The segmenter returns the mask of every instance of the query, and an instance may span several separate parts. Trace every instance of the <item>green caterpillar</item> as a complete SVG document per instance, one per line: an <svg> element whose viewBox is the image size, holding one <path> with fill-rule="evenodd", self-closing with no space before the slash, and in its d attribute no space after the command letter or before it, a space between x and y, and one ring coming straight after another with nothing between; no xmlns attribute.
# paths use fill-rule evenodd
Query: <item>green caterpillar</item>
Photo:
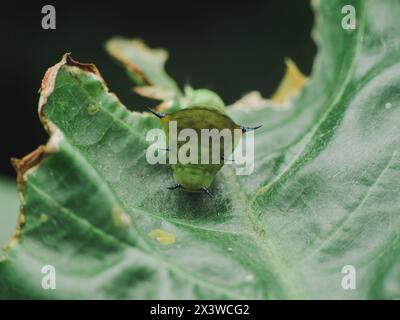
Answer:
<svg viewBox="0 0 400 320"><path fill-rule="evenodd" d="M150 109L149 110L160 119L163 129L169 138L169 125L170 121L176 121L178 134L183 130L188 128L193 129L198 133L203 129L216 129L220 131L227 128L232 136L232 143L226 147L223 142L219 144L221 159L216 163L212 163L212 145L210 148L208 164L198 163L191 163L183 164L179 162L172 164L173 178L176 184L167 188L171 190L180 188L185 191L192 192L204 192L211 196L209 188L213 181L215 176L225 163L227 157L232 153L236 146L239 139L235 138L235 134L240 131L240 135L250 130L254 130L262 126L252 127L246 127L238 125L227 115L223 101L216 93L206 89L201 89L195 90L189 89L186 95L186 101L183 105L183 108L176 111L171 111L167 114L156 112ZM177 150L172 150L168 148L167 151L176 152L181 148L185 141L177 141ZM199 143L198 148L200 157L203 146ZM228 154L224 154L224 145L226 150L229 150Z"/></svg>

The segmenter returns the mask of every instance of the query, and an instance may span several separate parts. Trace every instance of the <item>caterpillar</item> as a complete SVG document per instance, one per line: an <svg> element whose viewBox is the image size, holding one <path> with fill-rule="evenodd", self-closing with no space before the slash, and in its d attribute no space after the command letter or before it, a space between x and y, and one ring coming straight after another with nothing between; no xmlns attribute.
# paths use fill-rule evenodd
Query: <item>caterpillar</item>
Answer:
<svg viewBox="0 0 400 320"><path fill-rule="evenodd" d="M182 163L178 161L176 164L172 164L172 173L175 184L167 188L171 190L180 189L189 192L203 192L212 197L209 188L213 181L215 176L225 163L236 147L238 142L237 131L241 135L248 131L258 129L261 125L254 127L247 127L236 124L228 115L225 110L225 105L221 98L215 93L207 89L190 90L186 96L186 100L182 108L174 111L172 107L169 113L162 113L149 109L152 113L160 119L163 129L170 141L169 125L171 121L175 121L178 135L184 129L193 129L199 134L203 128L209 130L216 129L220 132L227 128L232 138L230 143L226 144L226 140L222 143L216 144L216 148L219 148L221 157L217 163L212 162L213 153L216 150L214 145L208 146L209 150L208 155L208 163ZM175 156L186 142L184 141L176 141L177 150L165 149L169 152L175 152ZM201 157L201 152L204 151L204 145L200 142L195 142L198 146L199 154L196 156Z"/></svg>

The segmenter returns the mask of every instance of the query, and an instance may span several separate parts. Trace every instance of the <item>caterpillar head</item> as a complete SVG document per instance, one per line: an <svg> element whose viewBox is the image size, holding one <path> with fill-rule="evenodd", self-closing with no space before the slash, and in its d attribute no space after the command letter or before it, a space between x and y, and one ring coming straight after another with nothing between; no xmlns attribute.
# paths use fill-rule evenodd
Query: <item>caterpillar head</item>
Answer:
<svg viewBox="0 0 400 320"><path fill-rule="evenodd" d="M178 165L173 168L173 177L174 181L182 187L185 191L198 191L204 188L209 188L214 178L215 173L211 172L205 166L197 165L190 165L180 166Z"/></svg>

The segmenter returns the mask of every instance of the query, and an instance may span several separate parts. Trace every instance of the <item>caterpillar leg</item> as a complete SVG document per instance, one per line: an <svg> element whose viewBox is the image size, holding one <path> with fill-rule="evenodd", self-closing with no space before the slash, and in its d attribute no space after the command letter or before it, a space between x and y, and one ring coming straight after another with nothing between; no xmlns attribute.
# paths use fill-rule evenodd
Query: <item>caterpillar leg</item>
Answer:
<svg viewBox="0 0 400 320"><path fill-rule="evenodd" d="M203 187L199 190L201 190L207 194L208 196L213 197L212 193L205 187Z"/></svg>
<svg viewBox="0 0 400 320"><path fill-rule="evenodd" d="M172 190L179 189L177 188L181 188L183 187L179 184L175 184L175 185L167 187L167 189Z"/></svg>

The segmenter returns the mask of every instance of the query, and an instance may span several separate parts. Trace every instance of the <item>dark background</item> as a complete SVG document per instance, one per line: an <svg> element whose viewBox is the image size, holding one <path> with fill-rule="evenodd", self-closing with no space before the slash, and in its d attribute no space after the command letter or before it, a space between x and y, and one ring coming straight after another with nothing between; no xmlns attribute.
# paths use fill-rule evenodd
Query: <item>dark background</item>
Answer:
<svg viewBox="0 0 400 320"><path fill-rule="evenodd" d="M316 49L310 35L313 22L313 14L308 0L257 1L174 1L92 1L77 1L33 1L17 4L1 4L0 30L1 34L1 109L0 123L1 131L0 174L15 176L9 161L10 157L21 157L47 141L47 136L40 123L37 115L38 89L45 70L59 61L64 52L72 52L73 57L81 62L91 62L96 64L111 89L129 109L142 110L153 102L137 96L131 92L132 84L122 68L113 61L104 50L104 41L115 35L143 38L149 46L165 47L170 53L170 59L167 63L167 70L181 85L189 82L194 88L207 87L219 93L227 104L232 103L248 91L259 90L265 96L272 95L284 72L283 57L290 56L305 74L310 74ZM41 7L47 3L56 7L56 30L42 30L41 25Z"/></svg>

